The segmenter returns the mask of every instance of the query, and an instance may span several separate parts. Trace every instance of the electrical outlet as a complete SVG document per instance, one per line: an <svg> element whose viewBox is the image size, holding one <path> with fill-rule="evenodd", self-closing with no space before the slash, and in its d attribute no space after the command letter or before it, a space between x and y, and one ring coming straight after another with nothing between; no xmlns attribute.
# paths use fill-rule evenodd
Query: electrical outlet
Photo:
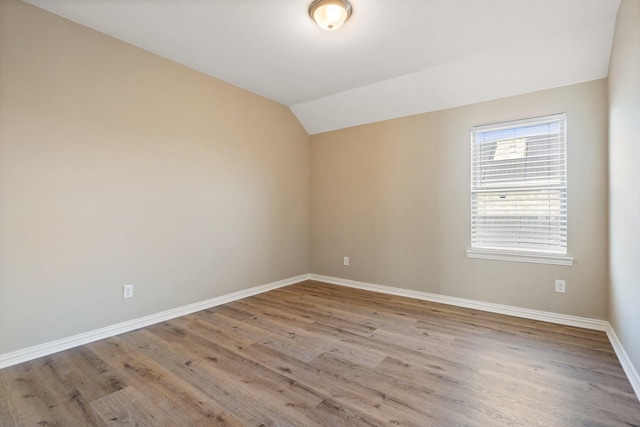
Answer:
<svg viewBox="0 0 640 427"><path fill-rule="evenodd" d="M128 285L123 285L123 297L124 299L133 297L133 284L126 284Z"/></svg>
<svg viewBox="0 0 640 427"><path fill-rule="evenodd" d="M565 280L556 280L555 283L555 291L559 293L565 293L566 291L566 284Z"/></svg>
<svg viewBox="0 0 640 427"><path fill-rule="evenodd" d="M344 257L344 261L343 262L345 266L348 266L349 264L349 257Z"/></svg>

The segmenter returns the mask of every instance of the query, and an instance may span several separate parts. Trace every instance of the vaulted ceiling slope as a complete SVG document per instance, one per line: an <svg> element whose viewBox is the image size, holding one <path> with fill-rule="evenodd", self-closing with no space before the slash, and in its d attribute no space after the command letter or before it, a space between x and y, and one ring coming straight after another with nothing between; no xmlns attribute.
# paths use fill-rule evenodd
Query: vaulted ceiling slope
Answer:
<svg viewBox="0 0 640 427"><path fill-rule="evenodd" d="M32 4L133 45L288 106L311 134L602 78L607 76L614 26L620 0L350 0L354 10L351 18L339 31L327 32L317 27L308 14L309 0L25 0Z"/></svg>

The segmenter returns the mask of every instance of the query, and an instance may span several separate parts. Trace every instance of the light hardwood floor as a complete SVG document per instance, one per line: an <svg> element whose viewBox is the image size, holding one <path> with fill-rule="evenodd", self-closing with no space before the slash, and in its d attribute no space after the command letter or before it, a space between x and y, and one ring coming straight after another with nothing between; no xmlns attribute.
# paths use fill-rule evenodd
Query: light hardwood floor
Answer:
<svg viewBox="0 0 640 427"><path fill-rule="evenodd" d="M292 425L311 426L640 426L640 405L604 333L534 321L307 281L66 351L0 371L0 425L5 426L287 426Z"/></svg>

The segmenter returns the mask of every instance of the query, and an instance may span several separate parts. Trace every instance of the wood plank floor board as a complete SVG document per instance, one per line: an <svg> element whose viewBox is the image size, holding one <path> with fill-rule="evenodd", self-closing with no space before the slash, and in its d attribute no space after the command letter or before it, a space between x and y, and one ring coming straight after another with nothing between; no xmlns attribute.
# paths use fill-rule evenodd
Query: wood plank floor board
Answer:
<svg viewBox="0 0 640 427"><path fill-rule="evenodd" d="M176 416L176 423L185 426L244 426L244 423L218 403L192 384L181 377L174 375L154 359L136 351L118 337L114 337L89 344L94 353L111 361L112 369L128 378L131 384L144 391L146 396L151 399L159 407Z"/></svg>
<svg viewBox="0 0 640 427"><path fill-rule="evenodd" d="M615 365L615 354L609 353L603 358L601 352L594 353L587 350L583 353L564 346L538 346L536 339L529 345L523 342L516 342L505 345L500 343L508 342L508 338L502 341L489 338L481 342L464 338L458 338L451 344L455 349L461 352L474 354L487 357L498 358L502 355L524 360L538 360L546 365L563 366L569 365L574 368L583 368L591 370L595 373L604 373L625 380L624 372L620 367Z"/></svg>
<svg viewBox="0 0 640 427"><path fill-rule="evenodd" d="M207 350L209 356L201 356L197 354L198 345L192 342L188 348L161 340L153 334L144 330L137 334L125 334L124 339L135 345L148 355L160 360L175 374L185 377L211 397L222 404L248 423L255 423L259 421L268 425L313 425L303 411L295 410L296 406L303 409L306 405L302 401L304 388L297 389L297 393L284 393L283 384L271 384L271 387L279 387L282 392L270 389L266 393L259 381L253 380L252 372L260 368L255 362L216 346L210 346ZM292 402L286 398L296 398Z"/></svg>
<svg viewBox="0 0 640 427"><path fill-rule="evenodd" d="M342 330L365 334L377 329L380 324L365 316L354 316L350 313L346 312L338 312L334 311L326 312L322 310L315 304L291 302L287 300L279 301L275 301L270 298L260 299L263 304L267 304L281 308L282 310L297 313L302 317L312 321L311 325L315 324L319 322Z"/></svg>
<svg viewBox="0 0 640 427"><path fill-rule="evenodd" d="M160 427L179 427L180 425L171 420L171 414L165 412L148 399L134 387L130 386L100 398L91 402L91 406L98 414L107 426L129 426L152 425Z"/></svg>
<svg viewBox="0 0 640 427"><path fill-rule="evenodd" d="M448 369L458 375L470 369L470 365L462 365L457 359L451 357L451 348L454 338L444 341L440 339L433 341L430 336L425 338L424 342L415 341L413 335L405 336L398 333L377 329L366 336L317 323L313 326L341 340L353 343L369 349L385 352L389 356L394 356L405 359L417 364L425 364L441 371Z"/></svg>
<svg viewBox="0 0 640 427"><path fill-rule="evenodd" d="M318 336L317 331L310 327L314 322L294 316L289 315L285 312L269 307L265 307L258 304L251 304L243 301L239 301L242 307L257 313L246 321L260 328L280 335L292 346L296 348L312 348L316 351L309 354L313 355L317 352L329 351L339 353L346 353L351 357L358 358L361 362L374 366L384 359L386 353L359 346L351 345L347 342L338 340L326 340L324 336ZM323 346L317 346L321 342L327 342Z"/></svg>
<svg viewBox="0 0 640 427"><path fill-rule="evenodd" d="M404 333L401 329L390 327L380 327L373 331L367 334L357 334L339 330L338 334L341 338L348 337L362 344L373 341L383 348L392 349L387 351L396 351L405 352L406 350L432 354L446 353L450 352L449 348L455 340L455 336L439 331L419 329L416 325L409 327L404 327Z"/></svg>
<svg viewBox="0 0 640 427"><path fill-rule="evenodd" d="M252 389L256 392L274 396L269 405L278 405L287 412L290 408L309 409L320 403L324 397L316 393L311 389L303 387L274 371L266 368L243 355L219 345L208 337L200 335L193 335L190 340L189 346L171 345L176 354L181 354L189 358L190 366L194 363L203 362L208 366L224 370L224 375L229 377L237 384L249 384L248 389ZM165 322L163 328L171 330L171 324L175 321ZM210 372L214 377L222 375L218 372ZM188 349L188 354L183 353L183 349ZM211 361L215 364L206 363ZM184 338L183 334L179 335Z"/></svg>
<svg viewBox="0 0 640 427"><path fill-rule="evenodd" d="M8 400L15 418L19 420L17 425L65 425L57 420L73 420L80 425L104 425L97 417L86 398L79 393L77 389L62 379L52 358L59 355L53 355L24 363L21 370L9 370L7 379L10 383L9 392L11 396ZM4 415L0 414L0 423L4 423Z"/></svg>
<svg viewBox="0 0 640 427"><path fill-rule="evenodd" d="M362 414L369 414L374 413L381 417L385 414L381 410L385 404L386 394L375 389L364 387L349 379L336 376L334 372L321 369L311 369L308 363L302 362L296 358L278 352L261 344L257 343L249 348L248 357L266 366L273 366L284 375L293 380L299 381L309 387L334 398L338 397L350 403L344 406Z"/></svg>
<svg viewBox="0 0 640 427"><path fill-rule="evenodd" d="M366 325L377 320L393 322L402 324L403 322L412 323L416 322L416 317L412 317L397 310L381 310L382 306L387 304L390 296L382 294L376 294L384 297L384 301L379 301L374 297L369 301L364 301L351 296L346 296L339 300L331 297L331 293L340 286L330 285L329 293L324 291L321 294L316 292L311 294L302 296L301 299L307 302L312 302L318 307L320 312L331 316L335 313L339 313L343 315L350 315L355 318L357 323ZM310 292L314 292L313 289L317 290L319 288L311 288ZM288 292L285 288L282 293Z"/></svg>
<svg viewBox="0 0 640 427"><path fill-rule="evenodd" d="M194 314L202 320L218 327L226 329L243 337L265 345L288 354L291 354L303 361L307 361L312 359L325 350L326 342L311 342L307 340L298 340L294 346L292 340L286 331L282 331L275 332L271 329L249 320L243 322L239 322L216 310L215 312L206 314Z"/></svg>
<svg viewBox="0 0 640 427"><path fill-rule="evenodd" d="M326 426L334 425L339 426L370 427L377 427L390 424L397 425L411 425L404 422L398 421L394 419L390 422L386 422L366 413L353 408L348 405L344 405L333 399L327 398L318 406L316 411L313 412L312 416L316 417L316 421ZM430 423L425 425L432 425Z"/></svg>
<svg viewBox="0 0 640 427"><path fill-rule="evenodd" d="M484 399L464 399L462 391L465 383L458 384L455 390L443 387L435 382L422 379L417 382L415 377L410 381L405 381L395 375L382 375L379 370L373 370L346 360L337 358L332 355L324 354L312 361L312 366L321 368L346 378L351 378L355 382L365 387L384 391L387 401L392 401L406 408L420 412L426 417L436 417L435 422L437 426L446 423L450 420L466 425L517 425L517 419L509 417L505 411L496 411L484 403Z"/></svg>
<svg viewBox="0 0 640 427"><path fill-rule="evenodd" d="M438 405L443 402L438 395L439 391L434 388L433 384L425 383L408 383L396 378L388 378L378 375L377 371L350 362L330 354L324 354L313 360L311 365L344 381L348 381L365 389L374 391L382 397L382 403L377 406L384 411L388 408L394 408L402 414L412 414L416 419L428 420L436 425L440 425L448 419L460 419L461 413L454 414L446 405Z"/></svg>
<svg viewBox="0 0 640 427"><path fill-rule="evenodd" d="M0 370L0 426L218 426L411 426L432 427L465 426L640 426L640 405L604 332L586 330L311 281L306 281L167 321L5 369Z"/></svg>
<svg viewBox="0 0 640 427"><path fill-rule="evenodd" d="M287 300L279 301L268 295L260 295L257 300L264 304L286 312L297 312L305 315L308 319L314 321L310 324L322 323L336 328L340 330L350 331L357 333L367 334L377 329L382 327L386 330L396 330L404 334L414 331L414 327L418 322L414 319L408 319L402 318L400 323L397 319L384 319L384 315L377 314L371 315L365 315L357 313L350 309L348 304L344 304L341 309L334 308L328 312L319 309L317 304L307 304L300 306L295 302ZM423 335L422 331L416 331L416 335Z"/></svg>
<svg viewBox="0 0 640 427"><path fill-rule="evenodd" d="M273 348L284 352L291 353L301 360L309 360L326 349L327 343L315 341L305 334L293 332L293 329L287 327L287 323L296 324L292 322L279 323L268 317L262 316L258 313L255 314L241 323L237 322L224 308L216 309L200 320L202 320L218 327L224 329L254 342L260 342Z"/></svg>
<svg viewBox="0 0 640 427"><path fill-rule="evenodd" d="M334 310L329 316L312 311L305 307L309 316L314 322L308 326L304 326L305 330L330 334L343 341L352 339L355 337L349 334L359 335L364 338L370 343L372 338L386 337L386 343L379 346L384 353L390 351L401 343L404 347L424 350L428 346L432 351L435 344L448 347L456 336L449 334L443 334L437 331L426 332L415 327L415 320L407 319L407 323L387 322L380 319L370 322L370 317L359 315L359 319L355 320L351 313L346 311L339 313ZM352 325L359 325L356 321L366 322L371 326L364 328L352 327ZM283 310L294 310L287 306L282 306ZM373 346L364 346L370 349L377 348Z"/></svg>
<svg viewBox="0 0 640 427"><path fill-rule="evenodd" d="M334 371L320 368L311 369L309 364L302 362L297 359L277 352L260 344L256 344L250 348L252 358L266 365L277 366L277 369L292 380L300 381L308 387L313 388L327 396L330 400L322 402L321 406L314 408L323 412L328 410L337 411L334 415L344 416L345 411L357 414L358 423L365 422L374 425L390 425L380 421L390 417L395 421L401 420L404 425L407 419L420 419L421 423L411 423L407 425L423 425L427 418L418 413L414 413L402 405L398 406L390 402L387 394L376 389L364 386L352 379L339 376Z"/></svg>
<svg viewBox="0 0 640 427"><path fill-rule="evenodd" d="M125 376L118 375L113 372L108 365L87 347L82 346L71 349L63 354L55 354L51 356L52 364L56 366L57 377L59 381L72 387L80 393L89 402L118 391L127 387L128 382Z"/></svg>

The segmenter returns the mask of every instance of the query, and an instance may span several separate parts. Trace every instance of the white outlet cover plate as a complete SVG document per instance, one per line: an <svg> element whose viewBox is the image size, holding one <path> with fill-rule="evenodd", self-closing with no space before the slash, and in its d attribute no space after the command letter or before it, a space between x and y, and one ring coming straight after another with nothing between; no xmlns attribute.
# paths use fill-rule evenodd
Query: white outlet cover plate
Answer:
<svg viewBox="0 0 640 427"><path fill-rule="evenodd" d="M133 284L126 284L128 285L123 285L123 298L129 298L133 297Z"/></svg>

